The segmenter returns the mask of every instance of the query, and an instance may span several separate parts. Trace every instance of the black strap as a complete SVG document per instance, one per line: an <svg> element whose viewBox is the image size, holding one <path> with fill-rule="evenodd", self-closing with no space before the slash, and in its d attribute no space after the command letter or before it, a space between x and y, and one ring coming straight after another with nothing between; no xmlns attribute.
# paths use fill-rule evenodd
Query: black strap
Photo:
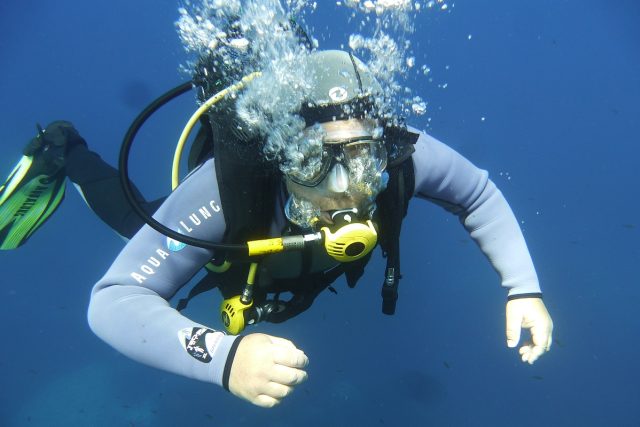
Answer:
<svg viewBox="0 0 640 427"><path fill-rule="evenodd" d="M399 209L390 209L387 213L388 217L387 224L383 224L387 232L386 252L387 260L385 272L385 279L382 286L381 294L383 299L382 312L389 315L394 314L398 295L398 288L400 276L399 253L399 240L400 228L402 217ZM389 180L388 187L396 190L389 192L388 198L395 199L390 206L403 206L403 195L404 179L399 167L389 170Z"/></svg>
<svg viewBox="0 0 640 427"><path fill-rule="evenodd" d="M293 295L291 299L287 301L278 301L283 309L270 313L264 320L273 323L280 323L290 319L307 310L312 304L317 296L326 289L345 272L344 268L345 264L340 264L332 269L321 273L311 274L306 277L278 281L277 286L284 289L288 289ZM300 286L304 286L304 289L296 289L295 285Z"/></svg>
<svg viewBox="0 0 640 427"><path fill-rule="evenodd" d="M412 161L409 156L404 162L388 170L389 178L387 189L381 194L380 205L381 228L385 230L384 237L380 242L383 250L383 254L387 259L384 281L382 287L381 294L383 299L382 312L389 315L394 314L398 297L398 291L399 281L402 277L400 267L400 237L402 221L407 212L408 206L414 187L414 174Z"/></svg>

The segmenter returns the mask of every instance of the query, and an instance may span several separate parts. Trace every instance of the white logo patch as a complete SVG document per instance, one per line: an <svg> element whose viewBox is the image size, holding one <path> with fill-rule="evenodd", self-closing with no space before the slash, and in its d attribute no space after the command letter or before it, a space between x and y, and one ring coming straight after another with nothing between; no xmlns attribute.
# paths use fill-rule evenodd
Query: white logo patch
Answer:
<svg viewBox="0 0 640 427"><path fill-rule="evenodd" d="M348 96L348 91L343 87L334 87L329 90L329 96L333 102L340 102L345 100Z"/></svg>

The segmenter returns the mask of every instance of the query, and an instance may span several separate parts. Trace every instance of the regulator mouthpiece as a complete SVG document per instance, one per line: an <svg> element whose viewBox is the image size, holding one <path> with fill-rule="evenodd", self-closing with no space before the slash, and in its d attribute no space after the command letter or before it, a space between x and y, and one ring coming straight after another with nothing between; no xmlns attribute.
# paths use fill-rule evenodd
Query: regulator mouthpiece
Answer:
<svg viewBox="0 0 640 427"><path fill-rule="evenodd" d="M349 262L357 260L365 256L371 252L376 245L377 241L377 233L371 220L368 220L364 223L356 221L357 213L357 209L350 209L333 212L332 216L335 231L333 232L327 227L321 228L324 238L324 244L328 255L340 262Z"/></svg>

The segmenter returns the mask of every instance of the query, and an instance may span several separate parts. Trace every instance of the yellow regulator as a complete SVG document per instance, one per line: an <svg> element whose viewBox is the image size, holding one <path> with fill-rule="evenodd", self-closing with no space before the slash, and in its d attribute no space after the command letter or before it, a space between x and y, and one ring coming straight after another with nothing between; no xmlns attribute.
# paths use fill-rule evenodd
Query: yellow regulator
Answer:
<svg viewBox="0 0 640 427"><path fill-rule="evenodd" d="M255 319L252 315L254 303L253 296L253 287L257 270L258 264L255 262L250 264L246 285L244 287L242 294L224 300L221 305L221 319L228 333L236 335L243 331L247 324L255 323Z"/></svg>
<svg viewBox="0 0 640 427"><path fill-rule="evenodd" d="M324 234L324 245L326 250L329 255L338 261L343 262L349 262L357 260L368 254L376 246L377 240L377 233L373 224L369 219L364 223L357 222L344 225L332 233L327 226L321 229Z"/></svg>
<svg viewBox="0 0 640 427"><path fill-rule="evenodd" d="M242 332L246 325L246 312L253 307L253 300L251 300L247 303L243 303L241 294L225 300L221 303L221 318L226 330L229 334L236 335Z"/></svg>

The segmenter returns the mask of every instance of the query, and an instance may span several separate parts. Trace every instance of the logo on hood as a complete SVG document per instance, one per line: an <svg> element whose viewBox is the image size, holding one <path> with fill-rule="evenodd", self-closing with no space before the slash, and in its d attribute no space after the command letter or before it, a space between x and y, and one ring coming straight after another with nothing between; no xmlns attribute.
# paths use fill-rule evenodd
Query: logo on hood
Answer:
<svg viewBox="0 0 640 427"><path fill-rule="evenodd" d="M333 102L340 102L346 100L348 97L348 90L343 87L334 87L329 90L329 96Z"/></svg>

